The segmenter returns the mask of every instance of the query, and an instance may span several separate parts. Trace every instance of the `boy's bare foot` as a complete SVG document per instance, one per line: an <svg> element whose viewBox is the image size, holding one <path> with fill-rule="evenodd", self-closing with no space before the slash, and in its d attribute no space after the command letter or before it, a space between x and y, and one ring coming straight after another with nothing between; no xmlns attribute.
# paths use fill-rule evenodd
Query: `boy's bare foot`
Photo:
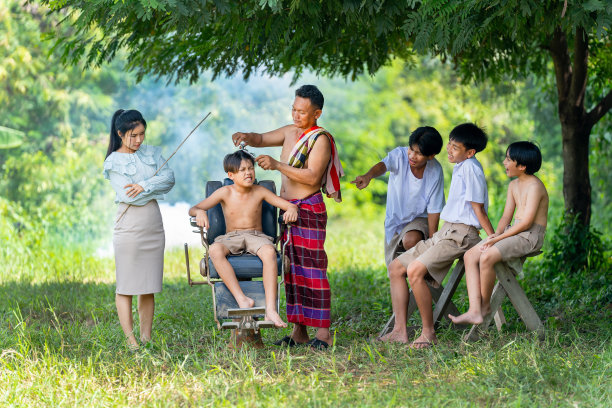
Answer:
<svg viewBox="0 0 612 408"><path fill-rule="evenodd" d="M438 343L437 336L436 338L435 334L428 336L421 334L418 338L413 341L409 346L412 349L420 349L429 348Z"/></svg>
<svg viewBox="0 0 612 408"><path fill-rule="evenodd" d="M267 310L265 316L265 320L271 321L274 323L275 327L282 328L287 327L287 323L283 322L279 314L275 311L271 310Z"/></svg>
<svg viewBox="0 0 612 408"><path fill-rule="evenodd" d="M241 308L241 309L254 307L255 303L256 302L252 299L248 297L244 296L244 298L239 300L237 298L236 300L238 304L239 308Z"/></svg>
<svg viewBox="0 0 612 408"><path fill-rule="evenodd" d="M138 350L140 346L134 335L133 334L127 337L128 349L131 351Z"/></svg>
<svg viewBox="0 0 612 408"><path fill-rule="evenodd" d="M407 333L405 332L396 331L394 330L387 334L376 339L379 341L384 342L386 342L407 343L408 341Z"/></svg>
<svg viewBox="0 0 612 408"><path fill-rule="evenodd" d="M453 316L449 314L448 316L454 324L481 324L483 321L483 316L480 312L476 312L468 310L469 311L458 316Z"/></svg>

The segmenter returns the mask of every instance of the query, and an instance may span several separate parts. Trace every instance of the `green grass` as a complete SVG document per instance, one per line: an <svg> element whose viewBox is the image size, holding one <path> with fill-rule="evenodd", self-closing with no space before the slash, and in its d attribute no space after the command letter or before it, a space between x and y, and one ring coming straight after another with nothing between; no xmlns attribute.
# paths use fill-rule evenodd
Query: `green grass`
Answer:
<svg viewBox="0 0 612 408"><path fill-rule="evenodd" d="M280 406L414 406L607 407L612 405L611 308L555 299L538 302L542 287L528 287L537 279L522 281L535 308L547 326L546 339L539 342L523 325L507 300L503 307L509 324L499 333L491 329L487 338L471 345L461 342L461 333L442 326L439 333L440 344L434 349L415 351L403 346L370 342L392 313L383 261L381 224L363 221L331 222L326 247L329 255L335 344L330 351L316 352L305 349L283 349L268 345L263 349L244 348L237 350L227 348L229 333L217 331L212 317L210 288L187 286L182 250L167 252L163 292L157 296L153 342L136 354L127 350L114 308L114 276L112 260L99 260L78 252L30 253L22 259L19 251L4 250L3 259L11 264L0 271L0 406ZM290 331L266 329L263 335L267 345ZM461 309L466 306L467 297L462 283L454 299ZM191 248L192 266L199 258L200 248ZM409 324L416 325L419 320L416 314Z"/></svg>

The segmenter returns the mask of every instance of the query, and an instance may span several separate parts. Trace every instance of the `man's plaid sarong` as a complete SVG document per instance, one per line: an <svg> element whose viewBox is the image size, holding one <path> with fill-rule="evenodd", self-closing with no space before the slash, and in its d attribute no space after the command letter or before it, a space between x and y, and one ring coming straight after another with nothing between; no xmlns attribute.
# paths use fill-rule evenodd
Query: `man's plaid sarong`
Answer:
<svg viewBox="0 0 612 408"><path fill-rule="evenodd" d="M301 324L306 326L326 328L330 327L330 303L331 293L329 283L326 275L328 259L324 249L327 218L326 209L322 194L318 192L304 199L290 201L299 207L297 223L289 225L290 231L290 240L286 247L286 253L290 261L290 269L285 275L285 284L288 322Z"/></svg>

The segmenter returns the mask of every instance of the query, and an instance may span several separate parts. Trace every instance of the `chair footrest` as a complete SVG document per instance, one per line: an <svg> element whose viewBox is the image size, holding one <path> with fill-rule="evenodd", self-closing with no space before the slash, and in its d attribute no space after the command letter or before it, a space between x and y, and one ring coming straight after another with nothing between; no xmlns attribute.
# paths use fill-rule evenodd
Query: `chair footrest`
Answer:
<svg viewBox="0 0 612 408"><path fill-rule="evenodd" d="M248 310L246 309L240 309L235 299L223 282L216 282L214 285L214 289L216 297L216 303L217 319L230 319L236 317L240 317L244 314L238 311L239 314L231 317L228 312L230 310ZM243 292L249 297L255 301L255 308L261 308L261 314L256 314L250 313L250 315L263 318L265 307L265 294L262 281L240 281L239 284Z"/></svg>
<svg viewBox="0 0 612 408"><path fill-rule="evenodd" d="M222 330L228 329L232 330L241 329L250 329L250 330L266 328L275 328L274 322L270 321L250 321L246 322L242 321L238 322L239 321L233 321L231 322L226 322L222 323L221 328Z"/></svg>
<svg viewBox="0 0 612 408"><path fill-rule="evenodd" d="M228 308L227 311L227 315L230 317L236 317L249 316L265 314L265 307L252 307L250 308Z"/></svg>

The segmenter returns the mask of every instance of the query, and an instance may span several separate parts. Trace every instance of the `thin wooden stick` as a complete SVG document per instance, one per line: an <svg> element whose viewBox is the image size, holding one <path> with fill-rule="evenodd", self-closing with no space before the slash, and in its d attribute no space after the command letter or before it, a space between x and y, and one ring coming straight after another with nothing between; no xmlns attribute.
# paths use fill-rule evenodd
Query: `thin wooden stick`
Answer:
<svg viewBox="0 0 612 408"><path fill-rule="evenodd" d="M210 111L191 131L184 139L170 156L166 160L154 174L153 176L155 176L165 165L176 153L180 148L197 128L206 120L211 113Z"/></svg>
<svg viewBox="0 0 612 408"><path fill-rule="evenodd" d="M166 164L177 152L180 148L186 141L204 121L210 116L211 112L209 112L190 132L183 140L171 155L166 160L155 172L152 177L154 177ZM117 218L116 222L119 222L121 219L132 205L133 204L128 204L128 205L122 214Z"/></svg>

